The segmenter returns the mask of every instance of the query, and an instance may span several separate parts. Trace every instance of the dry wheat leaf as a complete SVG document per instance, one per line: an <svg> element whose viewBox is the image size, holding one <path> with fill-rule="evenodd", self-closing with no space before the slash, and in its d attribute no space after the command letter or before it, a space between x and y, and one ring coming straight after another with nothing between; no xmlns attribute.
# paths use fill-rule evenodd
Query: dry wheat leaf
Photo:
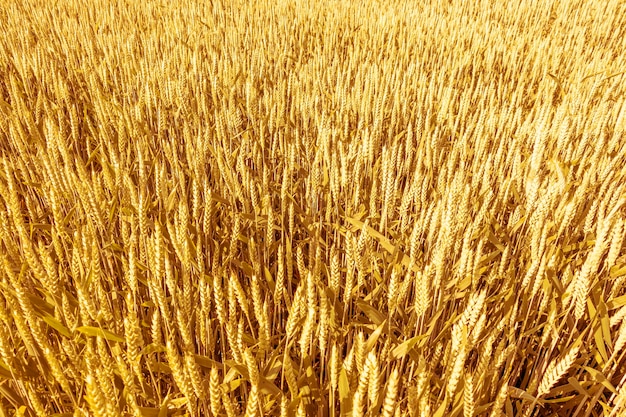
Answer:
<svg viewBox="0 0 626 417"><path fill-rule="evenodd" d="M49 326L67 338L71 338L72 334L69 329L62 324L59 320L54 317L50 316L44 316L43 319Z"/></svg>
<svg viewBox="0 0 626 417"><path fill-rule="evenodd" d="M124 343L126 339L113 333L107 330L101 328L90 326L81 326L76 328L76 331L88 336L93 337L101 337L105 339L113 342L117 342Z"/></svg>

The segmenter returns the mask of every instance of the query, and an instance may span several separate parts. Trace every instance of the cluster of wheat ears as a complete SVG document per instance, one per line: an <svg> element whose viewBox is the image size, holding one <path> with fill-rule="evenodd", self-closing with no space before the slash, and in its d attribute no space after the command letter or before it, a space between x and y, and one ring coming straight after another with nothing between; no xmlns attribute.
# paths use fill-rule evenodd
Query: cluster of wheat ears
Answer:
<svg viewBox="0 0 626 417"><path fill-rule="evenodd" d="M356 416L619 416L626 408L626 74L626 3L622 0L537 1L533 0L332 1L156 0L2 0L0 8L0 416Z"/></svg>

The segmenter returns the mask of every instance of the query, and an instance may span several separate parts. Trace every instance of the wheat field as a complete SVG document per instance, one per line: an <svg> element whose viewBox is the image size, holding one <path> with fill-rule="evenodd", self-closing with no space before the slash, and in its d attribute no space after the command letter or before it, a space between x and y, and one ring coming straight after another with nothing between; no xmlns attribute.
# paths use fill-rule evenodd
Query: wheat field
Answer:
<svg viewBox="0 0 626 417"><path fill-rule="evenodd" d="M591 1L501 0L278 1L202 0L180 3L163 0L0 0L0 417L338 416L618 416L626 414L626 8L624 0Z"/></svg>

